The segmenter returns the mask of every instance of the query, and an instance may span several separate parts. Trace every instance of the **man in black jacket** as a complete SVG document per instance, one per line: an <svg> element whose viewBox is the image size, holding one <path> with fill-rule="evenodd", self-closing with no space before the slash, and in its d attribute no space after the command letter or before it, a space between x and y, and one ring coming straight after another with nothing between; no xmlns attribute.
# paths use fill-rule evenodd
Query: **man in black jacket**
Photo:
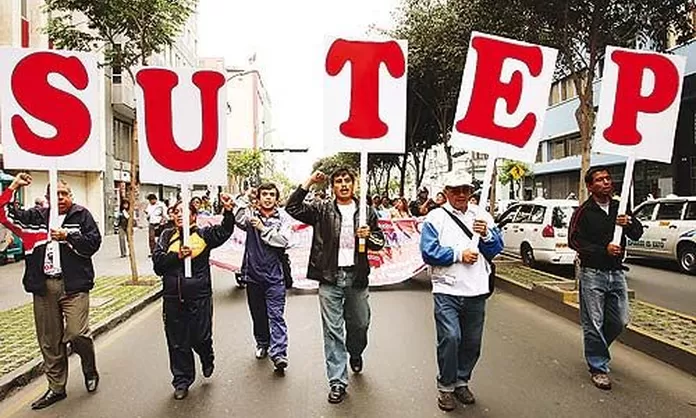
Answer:
<svg viewBox="0 0 696 418"><path fill-rule="evenodd" d="M20 172L9 187L0 197L0 222L22 239L26 257L23 283L26 291L33 294L33 307L37 337L43 358L49 387L46 393L32 404L32 409L43 409L65 398L68 367L66 344L70 342L72 349L80 356L87 391L91 393L97 390L99 379L96 366L94 346L89 327L89 292L94 286L94 270L91 258L100 247L102 238L94 219L87 209L72 202L72 193L68 184L60 179L57 189L58 201L58 228L49 230L49 208L33 208L26 210L17 209L12 201L15 191L32 183L31 175Z"/></svg>
<svg viewBox="0 0 696 418"><path fill-rule="evenodd" d="M608 374L610 358L609 348L611 344L620 334L628 323L629 313L626 279L622 263L627 236L633 240L639 240L644 230L639 220L628 214L618 214L619 202L613 199L613 182L608 169L601 167L590 168L585 177L585 184L592 195L574 212L569 229L569 246L579 253L580 265L580 308L584 339L585 355L593 384L601 389L607 390L611 389L611 381ZM615 225L620 225L623 229L620 246L612 243Z"/></svg>
<svg viewBox="0 0 696 418"><path fill-rule="evenodd" d="M172 384L175 389L174 399L183 400L188 394L188 389L195 379L195 373L193 351L199 354L204 377L210 377L214 369L214 358L212 336L212 316L213 312L211 274L209 259L211 250L224 244L232 234L234 226L233 201L230 195L221 194L221 200L224 208L222 224L201 228L196 227L197 212L189 201L190 223L190 237L188 245L183 245L182 227L183 223L183 202L178 202L173 209L175 227L162 231L152 256L155 273L163 279L163 315L171 370L173 377ZM184 277L184 260L191 256L191 277Z"/></svg>
<svg viewBox="0 0 696 418"><path fill-rule="evenodd" d="M321 308L326 366L330 389L328 400L332 403L339 403L344 400L348 383L347 359L349 353L351 370L356 373L361 372L363 367L362 354L367 344L367 335L370 319L368 287L369 266L366 250L360 251L358 239L365 239L367 248L377 251L384 247L384 237L378 226L376 213L368 207L368 225L359 226L358 217L358 202L354 195L355 176L349 168L340 168L331 175L329 180L336 199L305 203L305 198L311 185L327 180L325 174L317 171L289 197L286 208L287 213L299 221L313 226L313 238L307 274L307 278L320 281L319 296Z"/></svg>

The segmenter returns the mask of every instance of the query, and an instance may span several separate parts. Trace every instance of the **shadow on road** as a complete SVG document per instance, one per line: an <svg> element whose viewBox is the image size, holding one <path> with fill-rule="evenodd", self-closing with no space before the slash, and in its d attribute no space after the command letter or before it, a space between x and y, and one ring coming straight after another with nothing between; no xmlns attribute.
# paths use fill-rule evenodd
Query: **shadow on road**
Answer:
<svg viewBox="0 0 696 418"><path fill-rule="evenodd" d="M648 258L632 258L627 258L626 262L630 264L634 264L639 266L669 271L679 273L683 273L680 269L677 263L673 261L667 260Z"/></svg>

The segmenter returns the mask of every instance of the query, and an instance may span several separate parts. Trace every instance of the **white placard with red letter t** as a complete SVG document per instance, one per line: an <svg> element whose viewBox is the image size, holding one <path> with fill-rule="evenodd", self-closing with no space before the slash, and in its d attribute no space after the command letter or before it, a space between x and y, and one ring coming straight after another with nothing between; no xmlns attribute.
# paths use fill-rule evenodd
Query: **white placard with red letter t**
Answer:
<svg viewBox="0 0 696 418"><path fill-rule="evenodd" d="M593 148L593 152L631 156L642 159L671 163L674 140L686 62L686 57L620 48L609 46L606 51L605 62Z"/></svg>
<svg viewBox="0 0 696 418"><path fill-rule="evenodd" d="M406 117L407 59L407 42L402 40L364 41L334 38L327 40L325 49L324 86L324 134L327 152L357 152L396 153L403 154L405 146Z"/></svg>
<svg viewBox="0 0 696 418"><path fill-rule="evenodd" d="M0 123L5 167L15 169L97 171L104 170L105 155L102 145L103 121L103 71L99 69L97 54L59 50L36 50L20 48L0 48Z"/></svg>
<svg viewBox="0 0 696 418"><path fill-rule="evenodd" d="M223 185L227 183L226 97L225 78L223 74L216 71L187 68L171 69L145 66L136 73L136 90L141 182L154 183Z"/></svg>

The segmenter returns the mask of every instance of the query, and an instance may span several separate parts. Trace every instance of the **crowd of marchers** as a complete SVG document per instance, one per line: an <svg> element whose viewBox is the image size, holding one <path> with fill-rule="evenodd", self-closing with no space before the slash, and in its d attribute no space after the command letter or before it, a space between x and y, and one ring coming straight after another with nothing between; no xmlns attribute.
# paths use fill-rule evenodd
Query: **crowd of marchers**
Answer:
<svg viewBox="0 0 696 418"><path fill-rule="evenodd" d="M163 320L175 399L183 401L196 377L195 352L205 379L213 375L216 363L213 342L213 308L210 252L228 241L235 227L246 231L245 250L239 278L246 290L255 343L254 356L258 359L269 358L276 373L281 374L291 365L288 356L288 325L284 318L288 286L292 282L287 253L293 219L312 226L313 236L306 277L319 282L318 296L320 308L329 403L341 403L347 395L349 372L362 373L371 321L368 250L379 251L386 244L377 219L423 216L420 245L422 258L431 268L437 360L437 405L445 411L476 402L472 391L474 370L481 354L487 300L493 292L496 256L503 250L503 239L491 216L479 207L472 180L466 175L448 175L444 180L444 190L433 200L428 198L428 189L421 189L413 202L376 195L370 201L365 221L361 222L359 201L356 197L357 175L349 168L341 168L328 175L317 171L292 192L281 209L279 187L269 182L236 197L222 193L210 208L199 198L166 206L151 194L147 213L152 264L163 285ZM32 183L31 175L21 172L0 196L0 222L23 240L26 255L23 285L32 294L36 334L43 358L48 390L31 405L33 409L43 409L67 397L68 345L80 356L86 391L97 392L100 380L89 322L89 293L94 284L95 270L91 259L100 248L102 236L89 210L74 202L69 183L58 181L58 219L50 220L50 191L46 192L47 203L24 210L15 202L16 191ZM607 169L595 166L584 179L591 196L574 212L569 229L569 246L577 251L580 263L580 306L585 355L592 383L600 389L611 389L609 347L628 323L628 303L623 258L627 237L636 241L644 231L639 221L628 213L618 213L618 202L613 199L613 182ZM200 213L223 215L221 223L203 227L196 226ZM331 197L309 191L317 184L329 182ZM189 213L190 238L184 243L183 214ZM117 225L121 230L127 221L128 208L123 205ZM620 243L612 243L615 225L623 229ZM191 273L186 275L185 262L190 259Z"/></svg>

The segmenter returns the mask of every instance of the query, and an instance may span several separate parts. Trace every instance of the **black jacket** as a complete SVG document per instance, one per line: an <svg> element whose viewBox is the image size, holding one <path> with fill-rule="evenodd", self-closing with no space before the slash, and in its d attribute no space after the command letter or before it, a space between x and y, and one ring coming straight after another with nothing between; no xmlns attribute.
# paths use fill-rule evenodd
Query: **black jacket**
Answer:
<svg viewBox="0 0 696 418"><path fill-rule="evenodd" d="M189 246L193 249L192 262L192 278L184 278L184 261L178 258L178 253L182 240L181 231L175 228L170 228L163 231L159 238L152 257L155 273L163 279L163 298L177 298L181 301L204 298L212 295L211 272L209 263L210 251L224 244L232 234L234 227L234 216L232 211L226 211L221 224L202 228L192 227L191 229Z"/></svg>
<svg viewBox="0 0 696 418"><path fill-rule="evenodd" d="M629 225L624 228L624 232L621 239L622 255L617 258L608 254L607 247L613 238L619 203L616 199L610 201L609 215L590 197L576 210L571 219L568 237L568 246L578 252L582 266L602 270L618 270L622 268L622 262L625 251L627 236L633 240L637 240L643 235L643 226L637 218L632 217ZM630 209L626 214L631 215Z"/></svg>
<svg viewBox="0 0 696 418"><path fill-rule="evenodd" d="M66 214L62 227L69 231L66 241L60 243L60 257L63 281L66 293L70 294L89 291L93 288L95 274L91 257L99 250L102 240L102 236L90 212L82 206L73 204ZM44 295L46 291L46 277L43 270L48 239L49 208L31 208L27 210L16 209L11 201L12 191L7 189L0 199L0 221L22 239L25 253L25 270L23 278L23 284L26 291L33 294Z"/></svg>
<svg viewBox="0 0 696 418"><path fill-rule="evenodd" d="M338 265L339 241L342 221L340 211L335 200L307 203L303 202L308 192L300 187L292 193L287 202L286 210L289 215L296 219L313 227L313 239L308 267L307 278L335 285L337 279ZM359 288L364 288L368 286L369 266L367 252L358 253L358 241L356 237L355 246L355 256L356 280L352 287ZM378 251L384 247L384 236L378 225L376 214L372 208L368 208L368 224L371 230L371 234L366 240L367 249ZM358 211L358 204L356 200L356 210L354 216L354 224L356 231L359 226Z"/></svg>

